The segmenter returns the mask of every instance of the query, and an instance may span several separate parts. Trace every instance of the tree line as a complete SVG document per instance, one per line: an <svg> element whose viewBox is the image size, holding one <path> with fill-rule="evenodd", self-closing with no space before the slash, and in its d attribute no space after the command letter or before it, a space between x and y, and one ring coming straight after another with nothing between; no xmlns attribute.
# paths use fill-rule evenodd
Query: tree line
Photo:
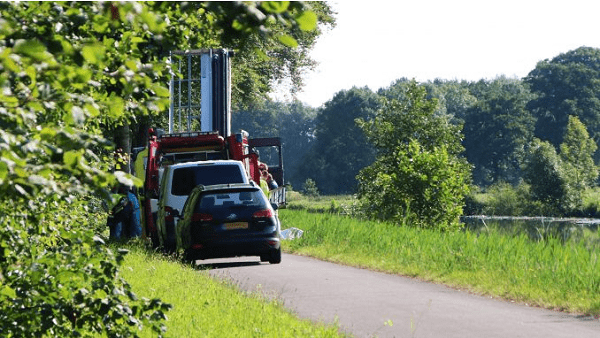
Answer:
<svg viewBox="0 0 600 338"><path fill-rule="evenodd" d="M582 47L539 62L527 76L521 79L502 77L477 81L445 80L440 79L418 84L406 78L398 79L388 87L373 91L368 88L354 88L338 92L320 108L314 109L296 102L292 104L272 103L263 109L243 110L233 116L239 127L257 133L266 132L272 126L277 126L270 135L281 135L285 145L294 150L285 152L287 179L298 191L307 179L314 181L319 191L325 194L346 194L364 191L364 180L376 180L377 169L368 166L376 165L389 149L380 145L384 142L391 146L392 141L409 143L415 139L422 148L427 138L438 137L442 130L452 130L453 136L438 142L435 146L447 145L448 150L469 164L469 181L472 188L486 188L506 184L514 186L525 185L529 196L537 203L535 213L567 214L576 212L581 206L581 190L597 185L599 156L597 151L600 137L600 49ZM375 132L364 128L377 122L384 112L395 109L411 113L413 119L422 119L421 123L378 125ZM418 102L430 102L431 117L422 117L413 107L401 106L400 102L412 102L416 88L422 88L426 94ZM284 112L282 116L296 116L289 120L279 119L278 108ZM457 138L462 149L452 145ZM297 128L288 124L297 122L302 125ZM397 102L395 108L390 108L390 102ZM269 121L259 121L269 115ZM435 119L435 123L427 123L428 119Z"/></svg>

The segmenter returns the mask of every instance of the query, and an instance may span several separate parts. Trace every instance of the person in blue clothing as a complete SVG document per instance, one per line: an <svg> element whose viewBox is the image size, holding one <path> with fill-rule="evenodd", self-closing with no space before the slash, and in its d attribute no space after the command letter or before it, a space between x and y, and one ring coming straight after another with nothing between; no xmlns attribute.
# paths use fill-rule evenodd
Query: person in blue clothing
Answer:
<svg viewBox="0 0 600 338"><path fill-rule="evenodd" d="M127 191L127 196L129 207L130 216L129 221L129 234L128 234L130 238L137 237L141 236L142 231L141 224L141 217L140 204L138 199L136 195L131 188Z"/></svg>
<svg viewBox="0 0 600 338"><path fill-rule="evenodd" d="M111 213L106 221L110 231L110 238L118 240L141 236L141 214L139 201L133 191L124 187L119 187L118 192L119 196L118 201L115 206L111 209Z"/></svg>

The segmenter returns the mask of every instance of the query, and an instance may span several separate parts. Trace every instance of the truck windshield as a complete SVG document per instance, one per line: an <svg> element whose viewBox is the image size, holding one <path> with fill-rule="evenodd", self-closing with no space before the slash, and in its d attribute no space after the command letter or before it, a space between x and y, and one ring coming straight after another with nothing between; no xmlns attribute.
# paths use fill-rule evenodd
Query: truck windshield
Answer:
<svg viewBox="0 0 600 338"><path fill-rule="evenodd" d="M233 165L200 165L198 166L189 167L174 169L172 182L171 193L178 196L187 196L196 185L211 185L237 183L245 183L242 171L239 166Z"/></svg>

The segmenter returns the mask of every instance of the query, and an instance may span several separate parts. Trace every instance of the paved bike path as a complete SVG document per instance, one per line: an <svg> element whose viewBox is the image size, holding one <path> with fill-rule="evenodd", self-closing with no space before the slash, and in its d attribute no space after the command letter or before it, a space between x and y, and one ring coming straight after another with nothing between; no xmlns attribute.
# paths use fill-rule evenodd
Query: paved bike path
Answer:
<svg viewBox="0 0 600 338"><path fill-rule="evenodd" d="M209 273L220 278L230 279L246 291L259 291L269 296L276 297L301 318L305 318L330 323L337 321L343 330L357 337L466 337L505 338L509 337L548 338L558 337L600 338L600 321L591 317L585 317L536 308L481 296L435 284L420 281L415 279L340 265L300 256L284 254L281 264L273 265L261 263L255 257L198 261L201 265L211 268Z"/></svg>

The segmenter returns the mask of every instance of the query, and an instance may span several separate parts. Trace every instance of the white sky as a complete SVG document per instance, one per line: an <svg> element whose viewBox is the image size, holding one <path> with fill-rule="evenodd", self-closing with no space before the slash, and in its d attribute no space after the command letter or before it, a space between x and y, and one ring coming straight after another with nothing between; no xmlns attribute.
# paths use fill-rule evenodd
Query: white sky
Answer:
<svg viewBox="0 0 600 338"><path fill-rule="evenodd" d="M337 13L337 28L325 32L318 40L312 54L319 65L316 71L305 75L305 90L298 96L300 100L316 108L331 99L340 90L366 86L375 91L390 84L397 79L404 77L422 82L436 79L476 81L482 79L492 79L504 74L509 77L524 77L542 60L551 58L582 46L600 48L600 1L596 0L487 0L372 0L368 1L348 0L328 1Z"/></svg>

